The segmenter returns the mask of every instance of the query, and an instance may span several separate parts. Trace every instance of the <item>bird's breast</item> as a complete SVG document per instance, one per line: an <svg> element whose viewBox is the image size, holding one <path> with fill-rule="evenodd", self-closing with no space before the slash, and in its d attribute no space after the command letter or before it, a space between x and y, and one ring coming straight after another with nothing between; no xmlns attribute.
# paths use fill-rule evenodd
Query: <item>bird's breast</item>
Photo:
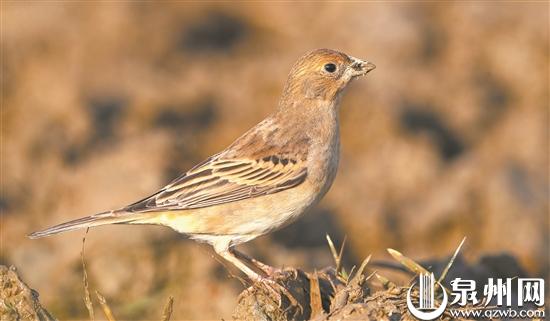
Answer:
<svg viewBox="0 0 550 321"><path fill-rule="evenodd" d="M324 196L329 189L335 179L339 163L340 147L340 139L338 129L336 124L336 128L332 128L326 136L325 139L319 139L311 146L308 161L308 178L311 184L315 186L318 194L318 199Z"/></svg>

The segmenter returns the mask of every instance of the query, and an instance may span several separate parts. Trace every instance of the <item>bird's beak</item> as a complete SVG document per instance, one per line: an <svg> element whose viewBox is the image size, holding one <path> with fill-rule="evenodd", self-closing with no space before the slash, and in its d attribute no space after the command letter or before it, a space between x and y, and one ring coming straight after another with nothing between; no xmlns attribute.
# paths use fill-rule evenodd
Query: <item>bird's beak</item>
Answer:
<svg viewBox="0 0 550 321"><path fill-rule="evenodd" d="M376 67L373 63L359 59L354 57L350 57L352 61L351 66L350 64L351 72L352 76L354 77L366 75L367 73L376 68Z"/></svg>

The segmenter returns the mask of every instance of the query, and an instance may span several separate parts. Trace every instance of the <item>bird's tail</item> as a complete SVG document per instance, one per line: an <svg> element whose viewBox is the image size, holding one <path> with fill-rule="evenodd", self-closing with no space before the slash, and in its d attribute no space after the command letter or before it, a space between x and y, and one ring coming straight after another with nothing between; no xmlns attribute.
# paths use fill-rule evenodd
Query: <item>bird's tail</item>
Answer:
<svg viewBox="0 0 550 321"><path fill-rule="evenodd" d="M109 224L117 224L130 223L138 219L142 216L135 213L131 213L120 211L109 211L78 219L59 224L41 231L34 232L28 235L28 238L35 239L73 230Z"/></svg>

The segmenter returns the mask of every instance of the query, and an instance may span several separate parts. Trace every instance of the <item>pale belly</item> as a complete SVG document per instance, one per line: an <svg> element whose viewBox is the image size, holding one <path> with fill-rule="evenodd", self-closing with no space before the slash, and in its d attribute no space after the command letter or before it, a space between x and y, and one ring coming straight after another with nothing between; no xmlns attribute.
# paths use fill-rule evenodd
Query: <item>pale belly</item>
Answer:
<svg viewBox="0 0 550 321"><path fill-rule="evenodd" d="M181 233L189 235L193 238L207 240L211 236L217 235L234 236L236 243L241 243L285 226L293 221L319 200L321 191L311 188L311 184L307 181L292 189L269 195L221 205L197 209L157 213L152 217L140 223L165 225Z"/></svg>

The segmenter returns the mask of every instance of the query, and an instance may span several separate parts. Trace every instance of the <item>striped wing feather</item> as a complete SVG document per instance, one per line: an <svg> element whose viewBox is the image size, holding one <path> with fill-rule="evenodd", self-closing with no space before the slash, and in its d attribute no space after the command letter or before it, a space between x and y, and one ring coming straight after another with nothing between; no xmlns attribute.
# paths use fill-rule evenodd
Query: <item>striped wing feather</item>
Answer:
<svg viewBox="0 0 550 321"><path fill-rule="evenodd" d="M140 212L164 210L175 210L199 208L222 204L279 192L296 186L302 183L307 175L307 171L302 161L282 158L275 155L256 160L244 159L220 159L213 157L200 164L168 185L157 193L148 198L127 207L127 211Z"/></svg>

